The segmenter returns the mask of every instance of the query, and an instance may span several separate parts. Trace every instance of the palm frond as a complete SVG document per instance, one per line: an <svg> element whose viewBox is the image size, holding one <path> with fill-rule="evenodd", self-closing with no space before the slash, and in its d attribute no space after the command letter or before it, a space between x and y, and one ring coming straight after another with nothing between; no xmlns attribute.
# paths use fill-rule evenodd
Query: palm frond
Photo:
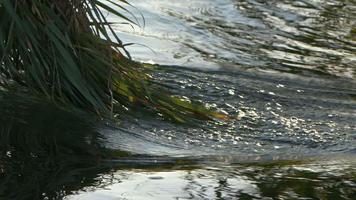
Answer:
<svg viewBox="0 0 356 200"><path fill-rule="evenodd" d="M91 110L102 115L114 112L115 106L124 104L137 105L137 103L150 107L176 121L183 121L185 115L198 115L210 117L216 114L201 106L189 106L181 100L159 90L150 79L145 69L139 64L131 60L129 54L105 17L104 12L110 13L132 23L138 23L121 13L130 13L124 7L130 4L125 0L30 0L0 0L0 85L6 87L15 82L26 87L39 94L58 103L71 104L82 108Z"/></svg>

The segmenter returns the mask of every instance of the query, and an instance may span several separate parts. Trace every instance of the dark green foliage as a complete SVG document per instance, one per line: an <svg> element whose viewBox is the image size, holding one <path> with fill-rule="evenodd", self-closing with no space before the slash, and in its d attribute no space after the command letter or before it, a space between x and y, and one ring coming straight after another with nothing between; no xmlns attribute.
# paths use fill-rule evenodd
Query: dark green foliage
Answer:
<svg viewBox="0 0 356 200"><path fill-rule="evenodd" d="M113 14L129 22L134 23L119 11L128 12L123 6L129 4L124 0L107 0L103 1L93 0L66 0L62 1L52 0L0 0L0 86L8 87L15 83L26 87L58 104L74 105L81 108L92 111L104 116L114 113L115 109L123 105L127 107L134 106L146 106L167 117L176 121L185 122L186 116L196 116L207 118L221 116L199 105L188 104L182 100L165 92L152 81L147 74L147 69L129 59L129 55L124 48L124 46L105 18L103 11Z"/></svg>
<svg viewBox="0 0 356 200"><path fill-rule="evenodd" d="M11 80L35 90L56 101L70 102L84 108L89 108L99 112L103 112L110 107L112 100L112 79L117 78L123 74L122 70L134 70L132 64L123 57L114 60L113 56L122 55L117 48L121 46L120 41L114 42L109 38L106 25L107 23L100 8L109 9L105 5L94 0L54 1L49 0L45 1L41 0L26 1L22 0L0 0L0 37L1 45L0 49L2 77L7 80Z"/></svg>

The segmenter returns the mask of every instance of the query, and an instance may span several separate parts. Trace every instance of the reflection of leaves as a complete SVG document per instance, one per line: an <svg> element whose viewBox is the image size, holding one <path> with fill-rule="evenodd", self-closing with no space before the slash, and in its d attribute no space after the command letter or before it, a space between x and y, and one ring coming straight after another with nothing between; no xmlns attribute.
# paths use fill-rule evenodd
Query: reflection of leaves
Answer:
<svg viewBox="0 0 356 200"><path fill-rule="evenodd" d="M101 138L89 121L84 119L83 113L74 113L59 108L47 102L38 100L25 93L20 95L4 95L0 97L0 199L14 200L53 199L60 199L73 191L77 191L86 186L94 185L99 188L101 184L96 178L100 172L107 172L110 168L101 165L99 161L103 155L100 142Z"/></svg>
<svg viewBox="0 0 356 200"><path fill-rule="evenodd" d="M352 199L355 193L355 188L353 187L355 178L354 169L351 168L345 169L342 168L346 167L339 163L334 166L329 164L308 164L302 163L289 165L285 162L282 166L278 163L274 164L270 164L265 167L262 164L259 168L255 167L255 169L252 173L248 171L243 174L256 183L263 197L279 198L284 198L288 199L293 198L302 199L300 198L319 199Z"/></svg>

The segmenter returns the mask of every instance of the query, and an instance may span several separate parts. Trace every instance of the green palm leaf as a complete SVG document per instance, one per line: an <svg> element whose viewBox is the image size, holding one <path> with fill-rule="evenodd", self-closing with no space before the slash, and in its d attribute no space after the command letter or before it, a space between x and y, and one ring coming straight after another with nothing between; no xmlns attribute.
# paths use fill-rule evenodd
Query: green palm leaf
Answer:
<svg viewBox="0 0 356 200"><path fill-rule="evenodd" d="M139 64L131 60L123 44L106 19L103 11L108 12L131 23L137 23L124 14L131 15L125 7L129 3L124 0L40 0L0 0L0 86L7 87L15 83L26 87L36 93L40 94L57 103L70 104L107 116L121 105L134 106L138 104L149 107L171 119L181 122L186 122L186 116L204 116L208 118L214 117L215 113L199 105L188 104L178 98L171 95L167 92L156 92L161 90L157 84L147 76L147 70Z"/></svg>

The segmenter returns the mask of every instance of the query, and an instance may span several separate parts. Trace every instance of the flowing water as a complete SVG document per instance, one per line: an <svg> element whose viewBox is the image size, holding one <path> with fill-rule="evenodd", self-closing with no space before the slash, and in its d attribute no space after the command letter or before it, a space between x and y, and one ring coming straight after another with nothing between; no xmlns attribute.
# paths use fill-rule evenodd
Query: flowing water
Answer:
<svg viewBox="0 0 356 200"><path fill-rule="evenodd" d="M31 193L47 198L76 200L123 199L298 199L356 199L356 1L352 0L178 0L134 0L130 9L141 24L141 28L121 24L115 25L117 32L124 42L137 44L127 46L135 60L156 65L158 69L153 76L158 79L173 92L203 102L209 107L214 107L234 118L228 121L203 122L198 125L181 125L165 121L158 117L141 113L120 116L120 125L98 125L101 135L100 140L107 148L121 152L122 159L108 160L110 168L91 169L70 161L59 169L44 173L39 169L39 181L46 186L35 187L36 191L22 190L26 199L31 199ZM0 163L0 176L6 165L18 165L17 160ZM22 176L32 174L21 167ZM63 175L70 178L63 181ZM12 188L3 191L17 191ZM119 20L108 16L113 21ZM139 18L142 13L144 20Z"/></svg>

